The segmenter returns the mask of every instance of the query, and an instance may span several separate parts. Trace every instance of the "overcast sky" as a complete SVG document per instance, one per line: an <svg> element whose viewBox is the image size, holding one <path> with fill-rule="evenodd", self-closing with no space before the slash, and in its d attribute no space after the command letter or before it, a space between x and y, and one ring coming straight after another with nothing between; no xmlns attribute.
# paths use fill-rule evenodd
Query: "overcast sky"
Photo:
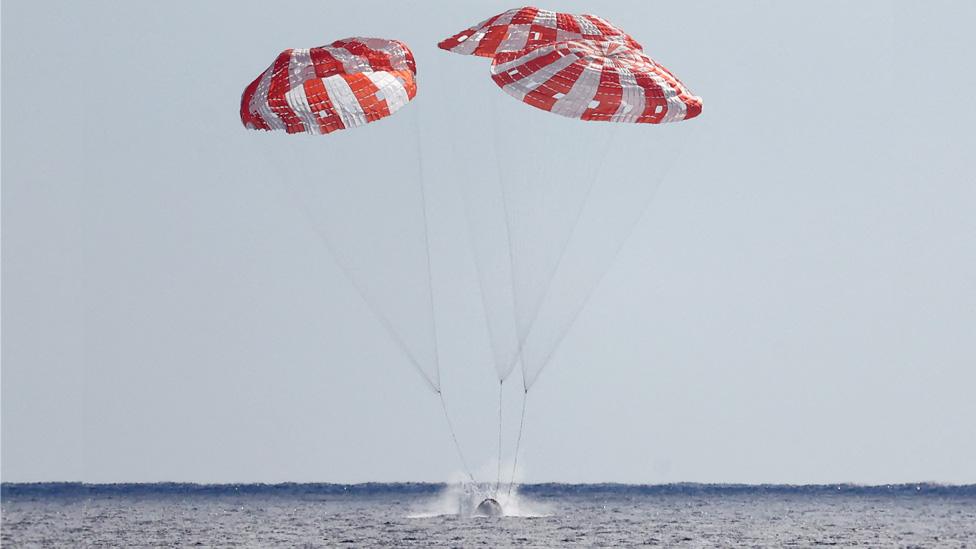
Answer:
<svg viewBox="0 0 976 549"><path fill-rule="evenodd" d="M304 215L283 179L297 177L291 159L322 153L322 164L344 162L334 180L415 172L419 139L426 184L441 380L465 452L481 476L492 476L496 442L497 388L460 179L496 169L494 157L477 161L478 117L531 112L503 95L487 78L486 62L437 50L438 40L512 6L497 2L188 2L12 2L2 4L2 477L4 481L442 481L460 471L437 400L323 246L314 215L349 229L357 216L324 185L325 209ZM530 394L522 458L524 480L580 482L976 482L976 151L972 24L976 6L966 2L555 2L542 8L597 13L624 27L704 99L704 113L688 125L686 148ZM419 66L417 99L391 120L334 136L287 141L243 130L237 115L240 92L285 47L311 47L356 34L398 38L413 47ZM648 159L618 141L616 176L641 178ZM520 381L506 384L506 453L510 455L519 409ZM395 284L411 280L406 266L372 264L366 275ZM407 144L381 158L367 145L374 139ZM571 129L550 139L554 149L575 144Z"/></svg>

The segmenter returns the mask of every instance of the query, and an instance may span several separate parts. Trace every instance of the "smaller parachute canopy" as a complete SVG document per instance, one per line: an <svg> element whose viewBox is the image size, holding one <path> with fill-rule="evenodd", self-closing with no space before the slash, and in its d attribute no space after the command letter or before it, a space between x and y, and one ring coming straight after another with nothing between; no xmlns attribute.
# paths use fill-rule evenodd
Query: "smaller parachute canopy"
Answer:
<svg viewBox="0 0 976 549"><path fill-rule="evenodd" d="M530 6L512 9L490 18L439 43L439 48L463 55L473 55L492 58L500 52L527 49L535 46L561 41L588 39L621 43L635 50L641 50L642 46L627 33L598 16L586 14L580 15L555 12Z"/></svg>
<svg viewBox="0 0 976 549"><path fill-rule="evenodd" d="M617 42L580 40L556 42L518 51L500 52L492 61L491 72L494 82L511 96L537 108L571 118L614 122L659 124L690 119L701 113L702 101L668 70L639 51Z"/></svg>
<svg viewBox="0 0 976 549"><path fill-rule="evenodd" d="M242 94L240 116L245 128L261 130L283 130L289 133L324 134L369 123L389 116L401 108L416 95L416 64L412 53L406 45L396 40L357 37L338 40L326 46L303 49L288 49L281 53L270 67L248 85Z"/></svg>

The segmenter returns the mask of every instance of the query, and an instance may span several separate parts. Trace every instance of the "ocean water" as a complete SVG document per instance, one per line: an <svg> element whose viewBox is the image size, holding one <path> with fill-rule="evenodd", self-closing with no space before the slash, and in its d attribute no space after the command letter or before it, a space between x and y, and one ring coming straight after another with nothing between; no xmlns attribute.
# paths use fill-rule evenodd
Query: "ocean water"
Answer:
<svg viewBox="0 0 976 549"><path fill-rule="evenodd" d="M508 498L504 489L498 496L507 514L496 519L469 515L482 496L474 489L434 484L373 484L351 485L311 484L250 485L139 484L135 485L7 484L2 485L2 523L0 541L3 547L381 547L392 546L444 547L661 546L714 547L738 546L807 547L830 545L880 547L976 547L976 486L904 485L865 487L847 485L817 486L761 486L684 484L651 486L542 484L522 486Z"/></svg>

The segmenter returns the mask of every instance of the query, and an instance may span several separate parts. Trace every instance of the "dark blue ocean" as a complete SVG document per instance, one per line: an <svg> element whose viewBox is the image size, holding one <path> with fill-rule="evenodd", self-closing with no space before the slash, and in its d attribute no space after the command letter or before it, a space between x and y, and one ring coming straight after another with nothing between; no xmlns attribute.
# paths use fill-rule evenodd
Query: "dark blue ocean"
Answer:
<svg viewBox="0 0 976 549"><path fill-rule="evenodd" d="M805 486L684 484L653 485L584 484L537 484L520 486L514 491L425 483L200 485L175 483L94 485L74 483L2 484L2 547L359 547L414 546L426 547L519 546L680 546L699 547L860 545L870 547L976 547L976 485L954 486L911 484L876 486L834 485ZM506 514L500 518L474 516L473 509L485 495L496 495Z"/></svg>

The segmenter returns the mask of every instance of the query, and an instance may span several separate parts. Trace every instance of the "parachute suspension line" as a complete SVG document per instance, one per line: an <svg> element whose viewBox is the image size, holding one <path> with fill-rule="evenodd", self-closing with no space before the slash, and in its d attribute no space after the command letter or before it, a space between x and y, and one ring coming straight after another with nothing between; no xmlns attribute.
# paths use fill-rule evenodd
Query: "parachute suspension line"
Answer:
<svg viewBox="0 0 976 549"><path fill-rule="evenodd" d="M445 419L447 424L456 450L465 473L472 483L477 483L468 465L460 445L452 422L449 415L445 399L441 390L436 390L443 409Z"/></svg>
<svg viewBox="0 0 976 549"><path fill-rule="evenodd" d="M521 342L518 333L518 299L517 295L515 255L513 249L512 229L509 212L508 199L501 167L500 146L499 132L495 120L497 116L497 109L496 100L491 102L493 112L490 118L493 136L493 146L496 162L496 168L498 176L498 182L501 194L503 213L505 220L506 236L510 268L510 279L512 286L513 320L516 331L516 358L521 356Z"/></svg>
<svg viewBox="0 0 976 549"><path fill-rule="evenodd" d="M584 196L577 210L569 233L562 243L557 261L548 275L546 285L540 300L536 303L524 337L520 337L518 344L520 351L530 335L543 305L547 299L556 275L564 259L570 243L575 235L585 207L589 200L607 156L615 133L610 133L599 156L599 162L595 163L596 167L590 176Z"/></svg>
<svg viewBox="0 0 976 549"><path fill-rule="evenodd" d="M495 335L493 325L489 318L489 308L486 288L485 287L484 272L477 259L477 249L476 240L474 234L474 224L470 210L472 208L471 201L467 193L462 193L464 205L464 211L467 230L469 247L472 251L472 258L475 269L478 275L478 286L482 305L485 316L485 323L490 345L495 341ZM452 140L452 150L456 153L456 140ZM500 376L500 382L503 382L505 378ZM498 364L496 363L496 372L498 369ZM493 361L497 362L494 358Z"/></svg>
<svg viewBox="0 0 976 549"><path fill-rule="evenodd" d="M503 388L504 380L499 380L498 425L498 443L497 466L497 472L496 483L494 492L497 494L500 487L502 462L502 430L503 424L502 420L503 400Z"/></svg>
<svg viewBox="0 0 976 549"><path fill-rule="evenodd" d="M493 146L504 214L511 273L513 308L517 342L515 361L520 360L522 348L527 340L550 291L556 275L562 263L569 245L575 234L581 218L610 149L613 138L617 133L611 131L604 142L597 162L588 162L586 166L595 166L591 172L583 175L586 185L583 197L575 213L569 232L560 245L560 251L556 262L546 277L545 287L537 302L529 305L533 308L523 334L520 329L518 301L518 290L516 282L516 267L509 205L510 201L504 183L505 179L501 169L500 139L496 121L498 117L498 106L496 102L504 96L499 95L497 100L491 102L492 112L490 118L493 137ZM534 176L523 175L523 184L528 184L532 180L540 181L546 178L548 163L543 162L537 164ZM514 363L510 366L514 369Z"/></svg>
<svg viewBox="0 0 976 549"><path fill-rule="evenodd" d="M356 279L346 264L342 261L337 249L327 235L325 231L316 224L314 218L305 201L286 183L279 178L271 178L277 182L275 186L286 196L288 200L296 204L301 213L325 247L346 279L354 288L369 310L380 323L400 350L408 359L411 364L423 378L432 391L436 393L440 391L439 380L431 379L409 348L393 327L392 322L383 314L378 306L369 298L368 294L362 286ZM269 164L276 164L277 173L281 173L283 167L278 161L268 160L269 154L262 155ZM302 165L302 171L307 172L303 164L299 160L292 163Z"/></svg>
<svg viewBox="0 0 976 549"><path fill-rule="evenodd" d="M419 111L415 108L413 117L415 125L418 169L418 184L421 200L421 205L424 221L424 248L426 256L428 293L431 323L431 330L434 346L434 364L437 378L438 392L440 385L439 349L433 293L433 280L429 234L429 220L427 209L424 169L421 142L421 135L419 117Z"/></svg>
<svg viewBox="0 0 976 549"><path fill-rule="evenodd" d="M520 446L524 429L528 392L527 388L523 394L523 398L521 415L513 462L511 477L509 484L507 496L510 497L515 482L516 472L518 461Z"/></svg>
<svg viewBox="0 0 976 549"><path fill-rule="evenodd" d="M437 392L448 428L457 453L465 473L472 483L477 483L466 460L448 411L445 398L440 388L439 365L439 350L436 326L435 310L433 296L433 282L429 233L429 218L427 212L426 192L424 186L424 177L419 114L415 109L414 119L416 135L420 194L424 220L424 240L427 265L430 314L431 314L431 326L435 350L435 366L437 374L438 386Z"/></svg>
<svg viewBox="0 0 976 549"><path fill-rule="evenodd" d="M678 159L688 146L684 144L671 160L666 169L658 179L656 186L648 195L640 207L639 213L630 224L625 233L624 238L620 240L604 271L598 277L596 282L587 292L582 300L557 338L555 343L548 352L542 361L539 369L534 378L530 381L523 377L527 393L529 388L538 378L542 371L546 367L585 307L610 270L610 266L615 263L620 253L633 234L642 219L662 182L667 178L674 166L678 164ZM688 141L692 141L698 131L697 126Z"/></svg>

